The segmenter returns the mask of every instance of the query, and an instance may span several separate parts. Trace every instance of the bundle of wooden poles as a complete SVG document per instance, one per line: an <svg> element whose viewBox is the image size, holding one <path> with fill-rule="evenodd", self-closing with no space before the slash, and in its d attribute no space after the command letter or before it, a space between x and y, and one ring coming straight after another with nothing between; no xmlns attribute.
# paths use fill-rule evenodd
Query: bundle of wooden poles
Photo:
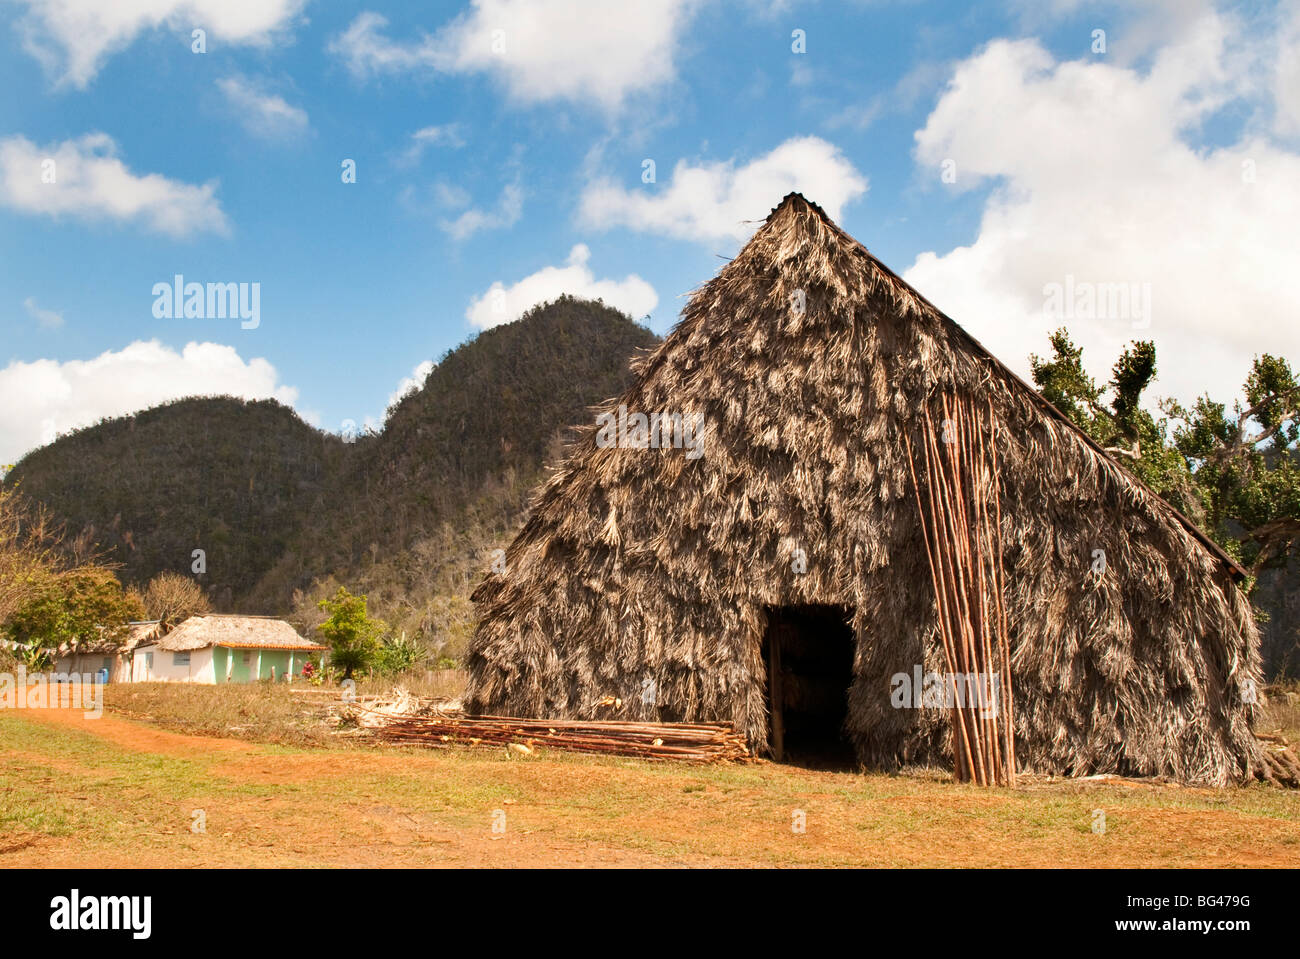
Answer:
<svg viewBox="0 0 1300 959"><path fill-rule="evenodd" d="M433 747L460 745L503 747L526 753L545 747L587 753L703 763L746 759L751 757L745 741L729 723L677 723L551 720L477 716L397 716L375 730L375 735L394 744Z"/></svg>
<svg viewBox="0 0 1300 959"><path fill-rule="evenodd" d="M926 408L924 438L919 454L906 436L908 457L936 603L939 631L946 664L945 692L949 698L956 780L987 786L1015 784L1015 749L1009 642L1003 592L1000 481L995 440L996 426L991 403L981 412L968 397L940 396L941 414L936 418ZM970 695L978 688L983 696Z"/></svg>
<svg viewBox="0 0 1300 959"><path fill-rule="evenodd" d="M1287 788L1300 788L1300 759L1286 739L1280 733L1268 734L1256 731L1255 736L1260 742L1260 765L1255 774L1257 779Z"/></svg>

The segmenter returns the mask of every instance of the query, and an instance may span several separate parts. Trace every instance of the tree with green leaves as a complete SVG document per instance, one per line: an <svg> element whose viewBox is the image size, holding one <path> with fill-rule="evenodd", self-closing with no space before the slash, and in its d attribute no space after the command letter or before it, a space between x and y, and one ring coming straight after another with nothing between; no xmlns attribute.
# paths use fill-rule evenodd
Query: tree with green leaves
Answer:
<svg viewBox="0 0 1300 959"><path fill-rule="evenodd" d="M1100 387L1082 366L1082 348L1074 344L1063 327L1049 337L1054 355L1048 360L1032 354L1030 358L1033 379L1041 394L1151 488L1198 523L1204 519L1190 466L1166 441L1169 426L1166 419L1156 420L1142 405L1142 395L1157 375L1155 345L1150 341L1135 341L1126 348L1113 366L1111 380Z"/></svg>
<svg viewBox="0 0 1300 959"><path fill-rule="evenodd" d="M83 567L48 576L40 592L9 617L5 628L12 639L34 649L53 650L65 643L85 643L99 638L101 629L110 635L113 630L143 616L143 609L135 596L125 591L112 570L105 567Z"/></svg>
<svg viewBox="0 0 1300 959"><path fill-rule="evenodd" d="M1162 408L1176 423L1172 433L1173 446L1194 471L1209 533L1224 545L1254 575L1265 569L1285 565L1300 537L1300 469L1297 464L1297 444L1300 439L1300 384L1286 360L1265 353L1255 359L1244 386L1245 403L1234 401L1232 408L1203 395L1190 408L1166 399Z"/></svg>
<svg viewBox="0 0 1300 959"><path fill-rule="evenodd" d="M385 622L368 616L366 595L355 596L341 585L334 598L321 600L317 605L329 614L327 619L316 628L324 636L331 649L330 659L332 666L344 670L344 679L351 679L354 672L368 670L380 654L380 637L388 630Z"/></svg>
<svg viewBox="0 0 1300 959"><path fill-rule="evenodd" d="M1188 408L1170 399L1157 404L1164 417L1158 420L1141 407L1142 394L1156 377L1155 345L1148 341L1133 342L1114 365L1110 382L1103 388L1087 375L1082 366L1082 352L1061 328L1051 336L1052 358L1031 357L1031 373L1042 395L1157 492L1187 514L1252 574L1286 563L1300 537L1300 468L1297 464L1297 445L1300 440L1300 383L1285 360L1265 353L1256 358L1244 386L1245 403L1236 400L1231 408L1204 395Z"/></svg>
<svg viewBox="0 0 1300 959"><path fill-rule="evenodd" d="M386 637L382 643L376 661L376 666L379 671L386 674L400 674L413 668L426 657L426 651L419 641L408 637L404 629L400 634Z"/></svg>

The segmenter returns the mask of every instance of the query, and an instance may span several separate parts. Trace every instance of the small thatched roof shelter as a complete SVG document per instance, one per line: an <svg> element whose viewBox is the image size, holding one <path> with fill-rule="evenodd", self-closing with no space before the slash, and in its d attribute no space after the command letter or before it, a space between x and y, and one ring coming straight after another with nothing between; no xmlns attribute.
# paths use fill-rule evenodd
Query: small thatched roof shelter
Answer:
<svg viewBox="0 0 1300 959"><path fill-rule="evenodd" d="M111 629L101 627L93 640L72 644L65 644L59 647L59 654L122 655L131 653L137 646L150 644L162 634L163 628L161 622L157 620L135 621Z"/></svg>
<svg viewBox="0 0 1300 959"><path fill-rule="evenodd" d="M97 672L101 669L107 669L110 682L130 681L132 669L132 656L136 647L151 646L162 633L163 627L159 620L130 622L113 628L97 627L95 636L85 641L61 644L57 652L56 669L61 672Z"/></svg>
<svg viewBox="0 0 1300 959"><path fill-rule="evenodd" d="M949 716L943 708L896 708L890 697L895 676L944 669L938 644L935 605L904 438L920 436L923 411L943 393L968 397L995 413L1018 762L1021 769L1071 776L1115 771L1217 785L1246 778L1257 762L1250 689L1260 681L1257 631L1231 559L943 314L801 196L793 193L777 207L741 252L689 300L679 324L653 353L635 362L635 385L600 410L703 416L702 453L604 443L595 423L583 430L507 552L505 572L492 572L474 594L480 621L469 654L468 708L478 712L557 717L732 721L760 751L770 741L769 672L774 647L784 650L786 732L834 721L869 767L951 763Z"/></svg>
<svg viewBox="0 0 1300 959"><path fill-rule="evenodd" d="M158 620L142 621L128 623L118 634L120 641L118 652L127 653L132 651L138 646L147 644L159 636L164 630L163 624Z"/></svg>
<svg viewBox="0 0 1300 959"><path fill-rule="evenodd" d="M288 622L270 617L223 614L192 615L156 643L157 649L175 652L190 651L214 646L255 649L318 651L329 648L304 639Z"/></svg>

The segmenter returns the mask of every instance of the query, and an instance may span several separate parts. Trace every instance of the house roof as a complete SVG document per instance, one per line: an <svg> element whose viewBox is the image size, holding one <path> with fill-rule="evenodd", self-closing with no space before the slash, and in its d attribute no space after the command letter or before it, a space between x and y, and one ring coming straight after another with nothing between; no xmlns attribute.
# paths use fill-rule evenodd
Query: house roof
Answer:
<svg viewBox="0 0 1300 959"><path fill-rule="evenodd" d="M160 620L132 622L111 630L101 629L99 637L91 641L77 644L64 644L59 647L58 655L84 654L91 655L110 655L127 653L142 645L148 645L158 638L161 631Z"/></svg>
<svg viewBox="0 0 1300 959"><path fill-rule="evenodd" d="M200 649L215 646L242 648L277 649L319 651L328 648L303 638L288 622L270 617L215 614L189 617L155 644L157 649L176 652Z"/></svg>
<svg viewBox="0 0 1300 959"><path fill-rule="evenodd" d="M863 244L834 223L820 206L793 191L769 214L768 221L788 204L803 205L814 213L858 255L866 259L898 287L950 325L969 345L971 349L997 368L1001 374L1024 390L1028 398L1045 413L1072 431L1099 456L1122 469L1122 464L1039 392L1015 373L954 320L872 254ZM1188 517L1161 497L1130 470L1123 469L1123 476L1154 499L1225 567L1234 580L1240 582L1248 576L1245 569L1215 541L1205 533Z"/></svg>

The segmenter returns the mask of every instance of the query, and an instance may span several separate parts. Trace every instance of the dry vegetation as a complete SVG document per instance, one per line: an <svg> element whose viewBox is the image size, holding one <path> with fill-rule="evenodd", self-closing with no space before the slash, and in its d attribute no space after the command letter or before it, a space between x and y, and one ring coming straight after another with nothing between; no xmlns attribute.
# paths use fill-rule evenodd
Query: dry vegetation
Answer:
<svg viewBox="0 0 1300 959"><path fill-rule="evenodd" d="M1264 787L1213 789L1130 782L1029 783L1017 790L984 790L952 783L940 774L905 776L824 772L767 763L701 767L550 753L514 760L505 751L290 747L184 735L108 714L88 721L77 711L0 712L6 756L0 767L0 866L312 866L482 865L949 866L1034 865L1287 866L1300 861L1300 793ZM1093 833L1094 809L1106 810L1106 833ZM191 832L194 810L205 811L206 832ZM806 815L806 832L791 830L796 809ZM491 831L496 813L504 813L505 832Z"/></svg>
<svg viewBox="0 0 1300 959"><path fill-rule="evenodd" d="M105 689L105 706L116 714L180 732L294 746L337 746L376 745L346 736L335 736L336 728L326 721L326 706L342 701L343 691L337 686L262 682L213 686L175 683L110 684ZM460 669L414 671L392 678L370 677L357 681L355 696L386 696L399 688L420 699L461 699L467 678ZM1260 732L1280 733L1293 744L1300 743L1300 683L1268 686L1256 726Z"/></svg>
<svg viewBox="0 0 1300 959"><path fill-rule="evenodd" d="M1256 730L1263 732L1280 732L1300 753L1300 681L1267 687L1265 691L1266 703L1256 724Z"/></svg>
<svg viewBox="0 0 1300 959"><path fill-rule="evenodd" d="M304 682L293 684L260 682L247 684L204 685L173 683L146 683L112 684L106 687L105 704L112 712L173 730L200 735L298 746L355 745L355 740L334 736L335 728L326 722L326 706L341 701L342 691L336 687L316 687ZM398 685L417 697L458 697L463 689L463 675L456 670L428 670L387 679L361 679L354 690L357 696L386 693Z"/></svg>

